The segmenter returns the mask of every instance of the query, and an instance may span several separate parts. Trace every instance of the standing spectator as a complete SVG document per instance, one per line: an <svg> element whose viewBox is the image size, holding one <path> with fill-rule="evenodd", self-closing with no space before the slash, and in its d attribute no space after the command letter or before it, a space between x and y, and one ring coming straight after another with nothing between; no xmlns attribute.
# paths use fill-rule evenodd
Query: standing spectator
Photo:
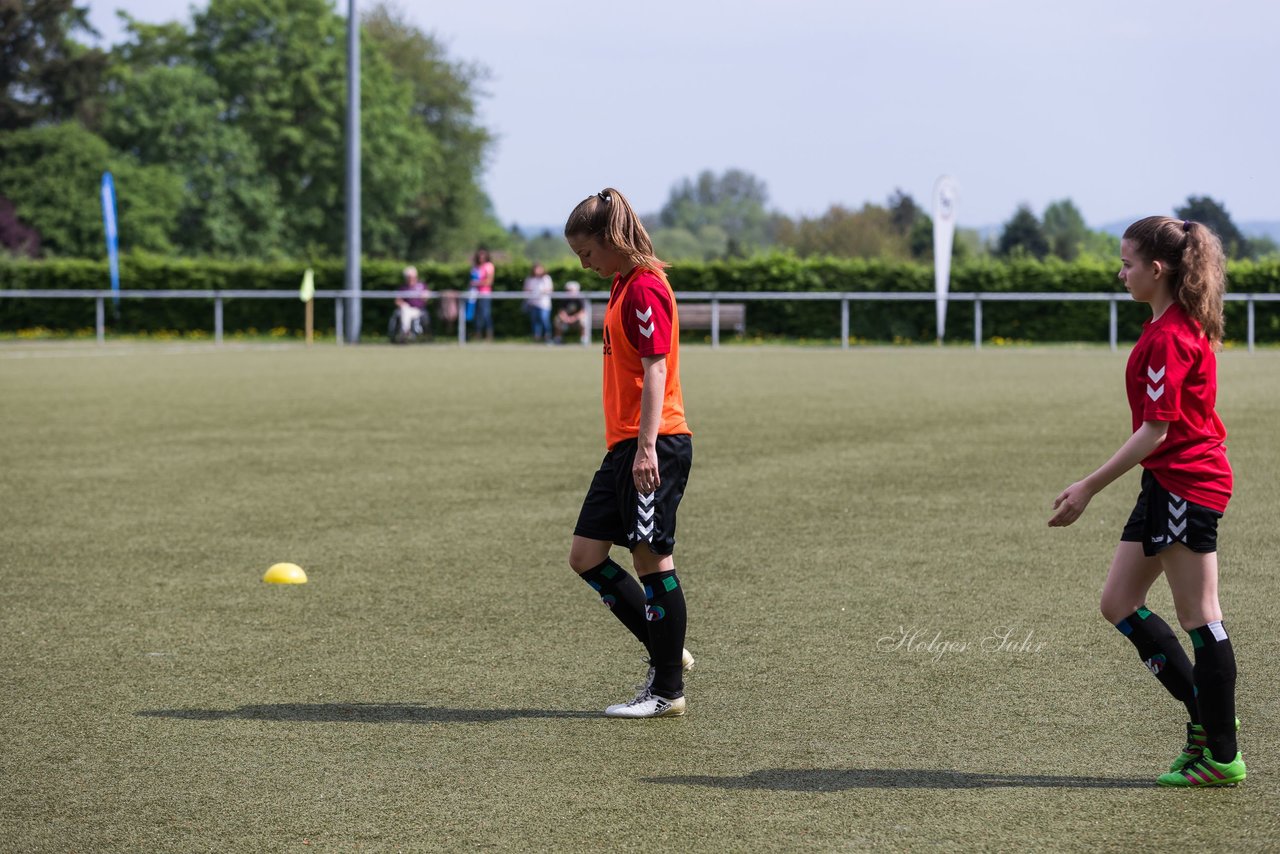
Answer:
<svg viewBox="0 0 1280 854"><path fill-rule="evenodd" d="M533 340L551 343L551 296L554 286L551 278L541 264L535 264L531 275L524 281L525 307L530 317Z"/></svg>
<svg viewBox="0 0 1280 854"><path fill-rule="evenodd" d="M561 304L554 319L554 343L563 343L563 339L566 334L573 334L579 336L586 344L584 303L577 296L580 290L579 282L569 280L564 287L569 296Z"/></svg>
<svg viewBox="0 0 1280 854"><path fill-rule="evenodd" d="M495 272L495 268L486 249L479 249L474 256L473 266L470 273L471 287L476 296L474 323L473 331L476 338L483 334L486 341L492 341L494 336L492 313L492 294Z"/></svg>
<svg viewBox="0 0 1280 854"><path fill-rule="evenodd" d="M406 343L423 334L430 334L430 318L426 307L429 296L426 284L420 280L417 269L411 265L403 270L404 282L395 300L395 310L390 321L388 333L393 343Z"/></svg>

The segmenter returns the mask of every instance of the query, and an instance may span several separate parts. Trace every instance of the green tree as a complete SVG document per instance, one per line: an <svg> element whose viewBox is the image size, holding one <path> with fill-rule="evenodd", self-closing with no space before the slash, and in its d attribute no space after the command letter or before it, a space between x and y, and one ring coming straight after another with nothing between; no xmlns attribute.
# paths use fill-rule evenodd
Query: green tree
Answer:
<svg viewBox="0 0 1280 854"><path fill-rule="evenodd" d="M1042 260L1050 251L1049 243L1036 216L1027 205L1021 205L1010 220L1004 225L997 244L997 256L1007 257L1025 254Z"/></svg>
<svg viewBox="0 0 1280 854"><path fill-rule="evenodd" d="M111 170L117 190L119 234L121 250L145 250L160 253L171 252L183 191L181 179L161 166L140 166L133 157L113 151L105 141L73 122L0 133L0 185L13 203L18 218L38 233L46 254L101 258L105 249L99 190L102 173Z"/></svg>
<svg viewBox="0 0 1280 854"><path fill-rule="evenodd" d="M837 205L832 207L820 217L812 219L806 218L781 224L776 235L778 243L793 250L801 257L824 255L839 257L885 258L905 259L910 256L908 236L899 232L888 209L867 203L861 210L855 211Z"/></svg>
<svg viewBox="0 0 1280 854"><path fill-rule="evenodd" d="M1089 230L1080 212L1069 198L1051 203L1046 209L1043 218L1042 230L1049 245L1049 251L1058 257L1068 261L1074 260L1080 253L1088 238Z"/></svg>
<svg viewBox="0 0 1280 854"><path fill-rule="evenodd" d="M77 43L71 36L77 32L96 34L87 21L88 7L75 7L72 0L3 0L0 4L0 130L24 128L42 122L54 122L78 118L92 125L98 112L95 100L107 62L104 52Z"/></svg>
<svg viewBox="0 0 1280 854"><path fill-rule="evenodd" d="M1199 222L1211 228L1218 236L1228 257L1237 258L1245 256L1248 248L1247 240L1235 224L1223 204L1207 196L1189 196L1185 204L1175 210L1176 216L1181 219Z"/></svg>
<svg viewBox="0 0 1280 854"><path fill-rule="evenodd" d="M279 253L284 230L284 218L274 177L263 172L256 146L242 129L222 119L228 109L213 80L192 65L153 65L136 72L124 63L116 67L103 124L103 136L116 148L137 158L142 164L165 166L182 177L185 190L174 239L183 253L198 255L268 257Z"/></svg>
<svg viewBox="0 0 1280 854"><path fill-rule="evenodd" d="M666 203L657 216L663 228L682 228L695 235L708 226L719 227L727 237L724 254L734 257L743 257L768 244L770 216L766 210L767 190L763 181L742 170L731 169L718 176L706 169L693 180L686 178L672 188Z"/></svg>
<svg viewBox="0 0 1280 854"><path fill-rule="evenodd" d="M410 85L409 113L429 133L428 152L434 160L411 205L399 214L397 226L407 239L406 254L410 257L458 258L471 253L478 239L494 244L497 224L479 181L485 158L493 143L492 135L478 123L477 104L489 74L481 65L451 60L442 44L432 35L421 31L388 4L380 3L362 17L366 37L387 60L397 77Z"/></svg>

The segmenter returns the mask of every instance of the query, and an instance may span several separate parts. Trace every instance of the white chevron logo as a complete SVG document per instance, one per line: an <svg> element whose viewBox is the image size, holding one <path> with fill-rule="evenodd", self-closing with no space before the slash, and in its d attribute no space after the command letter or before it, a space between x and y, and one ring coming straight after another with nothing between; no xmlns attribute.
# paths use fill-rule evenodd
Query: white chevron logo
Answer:
<svg viewBox="0 0 1280 854"><path fill-rule="evenodd" d="M638 498L641 503L642 504L647 507L654 501L654 493L652 492L647 494L638 494Z"/></svg>
<svg viewBox="0 0 1280 854"><path fill-rule="evenodd" d="M1162 367L1158 372L1148 366L1147 372L1150 379L1153 383L1159 383L1165 375L1165 368Z"/></svg>
<svg viewBox="0 0 1280 854"><path fill-rule="evenodd" d="M651 507L646 510L642 509L638 510L638 515L641 519L646 521L652 518L656 509Z"/></svg>
<svg viewBox="0 0 1280 854"><path fill-rule="evenodd" d="M1156 386L1154 387L1149 385L1147 389L1147 395L1154 401L1159 399L1164 394L1164 387L1162 383L1160 386Z"/></svg>
<svg viewBox="0 0 1280 854"><path fill-rule="evenodd" d="M1174 519L1178 519L1182 517L1186 510L1186 503L1185 502L1176 505L1173 503L1169 503L1168 508L1171 515Z"/></svg>
<svg viewBox="0 0 1280 854"><path fill-rule="evenodd" d="M1176 525L1170 522L1169 529L1174 538L1180 536L1186 528L1188 520L1184 519Z"/></svg>
<svg viewBox="0 0 1280 854"><path fill-rule="evenodd" d="M635 311L637 318L643 323L648 321L652 313L652 308L650 305L643 313L638 310Z"/></svg>
<svg viewBox="0 0 1280 854"><path fill-rule="evenodd" d="M637 530L641 536L647 537L651 537L654 526L652 522L647 526L640 524L637 525Z"/></svg>
<svg viewBox="0 0 1280 854"><path fill-rule="evenodd" d="M642 325L639 328L640 333L647 338L651 337L655 329L654 324L650 323L647 327Z"/></svg>

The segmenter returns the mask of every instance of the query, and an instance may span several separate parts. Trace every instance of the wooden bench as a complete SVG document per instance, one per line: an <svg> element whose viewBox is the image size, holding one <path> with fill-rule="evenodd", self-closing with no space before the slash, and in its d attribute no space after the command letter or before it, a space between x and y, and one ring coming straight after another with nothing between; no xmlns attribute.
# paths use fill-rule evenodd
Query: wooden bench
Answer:
<svg viewBox="0 0 1280 854"><path fill-rule="evenodd" d="M678 312L679 322L682 330L704 329L709 331L712 327L712 306L710 301L686 301L678 304ZM721 331L728 329L739 335L745 334L745 303L734 303L720 302L718 306L719 316L719 326ZM592 301L591 307L592 330L599 330L603 328L605 304L599 301Z"/></svg>

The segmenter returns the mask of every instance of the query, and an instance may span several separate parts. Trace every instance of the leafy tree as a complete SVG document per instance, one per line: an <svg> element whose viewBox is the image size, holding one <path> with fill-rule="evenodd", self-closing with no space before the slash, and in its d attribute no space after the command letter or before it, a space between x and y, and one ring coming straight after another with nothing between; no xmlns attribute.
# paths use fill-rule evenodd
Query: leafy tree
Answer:
<svg viewBox="0 0 1280 854"><path fill-rule="evenodd" d="M828 255L837 257L892 258L904 259L909 256L908 237L898 232L888 209L875 205L867 204L858 212L839 206L833 206L822 216L814 219L802 218L798 221L783 223L779 229L777 237L779 244L790 248L801 257Z"/></svg>
<svg viewBox="0 0 1280 854"><path fill-rule="evenodd" d="M436 37L423 32L388 5L381 2L362 18L366 39L387 59L397 78L410 85L409 113L427 130L433 165L418 188L414 201L399 216L397 226L407 239L406 256L415 257L430 255L443 258L466 256L473 250L479 233L492 243L495 223L488 200L480 186L480 173L494 139L478 122L476 111L482 85L488 78L488 72L478 64L452 61Z"/></svg>
<svg viewBox="0 0 1280 854"><path fill-rule="evenodd" d="M1224 205L1208 196L1189 196L1186 203L1175 210L1176 216L1184 220L1191 220L1205 224L1217 234L1228 257L1237 258L1242 257L1247 253L1248 245L1247 240L1232 220Z"/></svg>
<svg viewBox="0 0 1280 854"><path fill-rule="evenodd" d="M745 256L768 243L770 216L766 210L767 190L763 181L742 170L731 169L719 176L707 169L693 180L685 179L671 189L668 200L657 216L663 228L682 228L695 235L708 226L720 227L727 237L725 254L736 257Z"/></svg>
<svg viewBox="0 0 1280 854"><path fill-rule="evenodd" d="M887 205L893 226L899 233L909 236L922 218L928 218L924 210L918 206L912 196L897 188L890 197Z"/></svg>
<svg viewBox="0 0 1280 854"><path fill-rule="evenodd" d="M166 166L183 178L185 191L174 237L180 249L187 254L227 256L269 257L278 253L285 228L277 186L271 175L264 174L256 147L243 129L222 120L227 108L214 81L194 66L158 64L136 72L124 64L117 67L104 118L103 136L116 148L137 158L141 163Z"/></svg>
<svg viewBox="0 0 1280 854"><path fill-rule="evenodd" d="M1080 212L1069 198L1051 203L1045 210L1042 229L1051 253L1064 260L1071 261L1077 257L1088 238L1089 230Z"/></svg>
<svg viewBox="0 0 1280 854"><path fill-rule="evenodd" d="M182 196L182 180L162 166L139 166L134 158L113 151L105 141L73 122L0 133L0 182L21 220L39 233L44 251L49 254L99 258L106 252L99 191L102 172L112 171L117 191L119 238L122 251L133 249L165 253L173 251L172 237Z"/></svg>
<svg viewBox="0 0 1280 854"><path fill-rule="evenodd" d="M53 122L79 118L91 124L96 116L95 97L108 59L102 51L82 46L70 37L77 32L96 33L88 23L88 7L75 7L72 0L3 0L0 4L0 130L24 128L40 122Z"/></svg>
<svg viewBox="0 0 1280 854"><path fill-rule="evenodd" d="M1010 220L1004 226L997 244L997 253L1001 258L1025 254L1042 260L1050 251L1049 243L1036 216L1027 205L1021 205Z"/></svg>

